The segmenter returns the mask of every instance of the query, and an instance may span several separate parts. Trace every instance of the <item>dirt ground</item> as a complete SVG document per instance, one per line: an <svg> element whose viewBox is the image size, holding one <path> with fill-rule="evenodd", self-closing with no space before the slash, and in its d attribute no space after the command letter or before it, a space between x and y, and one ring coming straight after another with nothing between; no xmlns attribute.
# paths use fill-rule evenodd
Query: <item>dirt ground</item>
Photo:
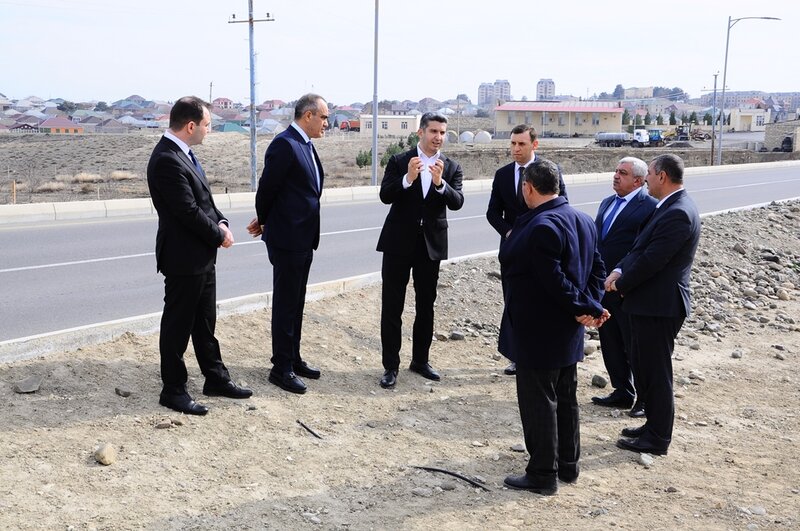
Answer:
<svg viewBox="0 0 800 531"><path fill-rule="evenodd" d="M127 134L61 136L57 135L0 135L0 204L100 200L147 197L146 167L153 148L160 138L161 132L140 132ZM195 149L215 194L251 191L249 134L215 132L208 135L203 144ZM371 168L357 168L355 162L358 152L371 150L371 138L354 133L334 132L314 141L325 169L325 188L371 185ZM559 163L565 174L604 172L614 167L619 158L632 154L625 148L596 148L592 138L542 138L537 153ZM444 151L460 163L466 179L486 179L492 177L496 169L509 162L508 140L497 139L486 145L472 144L447 145ZM725 164L794 159L800 158L800 154L762 153L729 148L725 153ZM685 159L687 167L709 165L709 143L697 142L693 148L674 151ZM273 135L260 135L257 142L257 177L262 172L264 154ZM647 161L667 148L637 150L636 155ZM383 153L390 142L398 140L380 138L378 152Z"/></svg>
<svg viewBox="0 0 800 531"><path fill-rule="evenodd" d="M431 363L443 373L442 382L433 383L402 369L396 390L380 389L379 286L308 303L303 338L304 358L324 371L322 379L310 382L307 395L290 395L267 383L269 348L269 309L221 319L217 326L224 358L235 380L254 388L254 397L241 401L201 396L203 381L191 352L187 354L190 393L212 408L206 417L186 417L160 407L157 336L126 335L112 342L0 366L0 529L527 529L797 529L800 525L800 418L800 325L800 203L704 219L703 237L693 277L696 314L685 323L675 352L676 424L670 454L644 466L639 455L615 448L620 428L638 425L621 411L591 405L590 397L610 391L591 386L593 375L606 375L599 351L590 353L578 367L582 441L581 475L576 485L561 485L557 496L547 497L502 488L504 476L523 471L528 455L512 448L523 443L513 378L501 374L506 362L494 351L502 299L496 259L488 256L442 267ZM116 461L106 467L95 461L94 450L107 442L116 450ZM15 394L13 386L31 375L43 378L38 392ZM486 491L443 473L420 470L419 465L456 471L485 486ZM408 363L412 300L408 300L402 357ZM454 332L463 332L464 340L445 340ZM317 439L298 422L316 431Z"/></svg>

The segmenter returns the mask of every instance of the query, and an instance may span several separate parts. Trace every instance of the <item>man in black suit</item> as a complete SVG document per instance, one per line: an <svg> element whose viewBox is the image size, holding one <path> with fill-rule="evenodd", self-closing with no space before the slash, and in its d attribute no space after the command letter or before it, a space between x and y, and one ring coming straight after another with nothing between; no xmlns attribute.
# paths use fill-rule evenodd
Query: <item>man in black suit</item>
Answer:
<svg viewBox="0 0 800 531"><path fill-rule="evenodd" d="M609 314L600 304L605 274L603 263L596 248L596 230L590 217L571 207L565 198L558 196L558 170L555 164L544 159L537 159L524 171L523 196L530 211L517 218L512 231L500 250L499 259L505 268L508 285L503 324L508 331L517 365L516 380L519 406L525 442L530 458L524 475L506 477L506 486L548 495L557 493L557 478L568 483L576 482L579 474L580 438L576 364L583 359L584 325L601 326Z"/></svg>
<svg viewBox="0 0 800 531"><path fill-rule="evenodd" d="M382 362L385 371L379 383L384 388L395 387L400 361L402 315L409 275L413 272L416 307L413 335L411 370L431 380L439 380L441 375L429 365L429 350L432 340L436 294L440 261L447 258L448 247L446 209L457 210L463 206L462 180L463 176L460 165L440 152L446 134L447 118L435 113L424 113L420 121L418 146L404 153L395 155L388 161L380 189L380 198L383 203L391 205L378 241L377 250L384 253L382 263L382 297L381 322Z"/></svg>
<svg viewBox="0 0 800 531"><path fill-rule="evenodd" d="M622 309L630 315L631 335L631 357L634 373L639 377L637 393L644 402L647 421L642 427L622 429L622 434L628 438L618 439L617 446L624 449L664 456L671 441L674 418L673 374L671 360L674 347L674 340L691 309L689 281L692 264L700 238L701 224L696 206L683 188L683 160L673 154L666 154L655 158L649 165L646 180L650 194L658 200L654 213L640 231L631 250L619 263L605 281L605 291L617 291L622 297Z"/></svg>
<svg viewBox="0 0 800 531"><path fill-rule="evenodd" d="M522 183L522 173L527 166L536 159L535 150L538 146L537 134L534 128L523 124L514 127L511 132L510 141L510 150L514 161L498 169L494 177L486 215L488 221L501 237L500 245L505 242L511 231L517 217L527 212L528 208L525 204L521 191ZM516 371L515 358L510 349L508 338L502 336L498 337L498 351L512 361L504 370L505 375L513 375ZM567 198L566 188L559 170L559 195ZM505 298L507 287L501 266L501 278L503 293Z"/></svg>
<svg viewBox="0 0 800 531"><path fill-rule="evenodd" d="M647 164L639 158L625 157L619 161L612 183L615 194L606 198L601 202L595 222L599 237L598 248L605 265L613 267L630 251L642 222L651 215L657 202L643 187L648 168ZM614 391L605 397L591 397L594 404L611 407L630 408L629 417L644 417L644 406L640 396L634 401L639 379L632 370L630 360L630 326L628 317L622 308L622 302L618 292L606 292L602 301L603 306L611 312L611 317L599 331L603 359Z"/></svg>
<svg viewBox="0 0 800 531"><path fill-rule="evenodd" d="M264 169L260 178L256 195L256 217L248 226L248 232L255 237L260 235L266 246L269 260L273 267L272 333L272 368L268 378L270 382L287 391L300 394L307 392L306 384L297 376L313 379L320 379L320 370L307 364L300 355L301 330L307 283L314 250L318 247L320 236L320 201L324 178L322 164L310 139L322 137L328 125L328 109L326 101L317 94L306 94L296 101L293 124L273 139L266 152Z"/></svg>
<svg viewBox="0 0 800 531"><path fill-rule="evenodd" d="M186 414L205 415L209 408L193 401L186 388L188 377L183 355L191 337L198 363L205 378L203 393L208 396L224 396L232 398L248 398L253 392L235 385L222 361L219 344L214 335L216 318L216 295L215 264L218 247L229 248L235 242L227 220L215 206L205 174L190 148L202 143L210 127L210 105L195 97L185 97L178 100L171 109L169 127L153 150L147 169L148 188L159 219L156 241L157 270L164 274L165 293L159 340L163 386L159 401L161 405Z"/></svg>

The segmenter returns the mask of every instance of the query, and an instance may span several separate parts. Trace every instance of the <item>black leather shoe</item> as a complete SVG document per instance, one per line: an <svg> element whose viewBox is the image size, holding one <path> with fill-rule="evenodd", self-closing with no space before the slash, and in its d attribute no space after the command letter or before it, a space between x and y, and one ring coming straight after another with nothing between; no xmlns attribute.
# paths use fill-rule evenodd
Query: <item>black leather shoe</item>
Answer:
<svg viewBox="0 0 800 531"><path fill-rule="evenodd" d="M441 378L440 374L431 367L429 363L425 363L411 362L409 370L418 374L430 380L439 381Z"/></svg>
<svg viewBox="0 0 800 531"><path fill-rule="evenodd" d="M640 442L639 438L634 438L630 439L619 439L616 444L616 446L622 449L640 453L646 453L660 456L667 455L667 448L658 448L650 446Z"/></svg>
<svg viewBox="0 0 800 531"><path fill-rule="evenodd" d="M307 388L303 381L296 376L294 372L288 372L280 374L270 371L268 379L269 382L287 391L298 394L303 394L306 392Z"/></svg>
<svg viewBox="0 0 800 531"><path fill-rule="evenodd" d="M621 435L631 438L637 438L641 436L645 431L645 426L647 425L643 425L635 428L623 428L621 431Z"/></svg>
<svg viewBox="0 0 800 531"><path fill-rule="evenodd" d="M633 399L630 397L626 397L615 391L605 397L592 397L592 402L597 405L609 407L626 408L630 408L633 404Z"/></svg>
<svg viewBox="0 0 800 531"><path fill-rule="evenodd" d="M296 375L311 379L319 379L321 375L321 371L317 368L309 366L305 361L301 361L301 362L293 364L293 370Z"/></svg>
<svg viewBox="0 0 800 531"><path fill-rule="evenodd" d="M509 375L515 375L516 373L516 363L512 362L503 370L504 374Z"/></svg>
<svg viewBox="0 0 800 531"><path fill-rule="evenodd" d="M631 410L628 412L628 416L635 418L642 418L646 416L645 410L643 402L638 401L634 403L634 404Z"/></svg>
<svg viewBox="0 0 800 531"><path fill-rule="evenodd" d="M546 495L548 496L556 494L557 490L557 484L555 483L545 486L533 481L525 474L520 476L507 476L504 481L504 484L510 488L518 490L527 490L542 495Z"/></svg>
<svg viewBox="0 0 800 531"><path fill-rule="evenodd" d="M222 396L234 399L244 399L252 396L252 390L238 386L237 384L230 380L220 384L210 384L207 380L205 383L203 389L203 394L207 396Z"/></svg>
<svg viewBox="0 0 800 531"><path fill-rule="evenodd" d="M397 370L386 370L380 380L380 386L383 388L391 388L396 385L398 372Z"/></svg>
<svg viewBox="0 0 800 531"><path fill-rule="evenodd" d="M209 410L207 407L197 403L192 399L190 395L186 393L180 394L169 394L161 393L159 401L159 404L163 406L182 413L190 415L206 415Z"/></svg>
<svg viewBox="0 0 800 531"><path fill-rule="evenodd" d="M573 468L573 466L565 467L559 466L557 476L559 480L565 483L571 484L576 483L579 475L579 465L576 464Z"/></svg>

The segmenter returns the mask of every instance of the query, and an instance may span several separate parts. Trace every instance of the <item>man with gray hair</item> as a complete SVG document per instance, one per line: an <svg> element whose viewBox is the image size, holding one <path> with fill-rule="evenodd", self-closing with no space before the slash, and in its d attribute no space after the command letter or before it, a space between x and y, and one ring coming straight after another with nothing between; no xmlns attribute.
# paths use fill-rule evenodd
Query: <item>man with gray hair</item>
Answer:
<svg viewBox="0 0 800 531"><path fill-rule="evenodd" d="M657 202L643 187L648 165L638 158L626 157L619 161L613 179L612 187L615 193L602 201L595 221L598 234L598 249L607 268L612 268L630 251L642 222L652 214ZM603 296L602 305L611 312L611 318L599 331L603 359L614 391L605 397L593 397L592 402L597 405L622 408L632 408L628 414L632 417L644 417L644 406L640 396L634 397L639 386L636 373L632 368L630 356L630 341L631 333L628 315L623 311L621 298L617 292L608 292Z"/></svg>
<svg viewBox="0 0 800 531"><path fill-rule="evenodd" d="M289 392L301 394L306 392L306 385L298 376L313 379L320 379L320 370L307 364L300 355L301 330L307 283L314 250L318 247L320 236L320 201L324 178L322 165L311 139L323 137L328 124L328 107L325 99L316 94L306 94L296 102L293 124L273 139L266 152L263 172L259 181L255 204L257 216L248 226L248 232L255 237L260 236L265 243L269 260L273 266L272 339L272 367L268 381Z"/></svg>

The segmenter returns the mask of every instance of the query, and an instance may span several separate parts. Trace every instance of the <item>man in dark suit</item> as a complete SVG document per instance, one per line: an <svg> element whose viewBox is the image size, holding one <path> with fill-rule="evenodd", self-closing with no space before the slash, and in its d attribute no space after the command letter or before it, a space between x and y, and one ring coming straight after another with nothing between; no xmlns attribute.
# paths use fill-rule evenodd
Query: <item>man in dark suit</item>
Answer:
<svg viewBox="0 0 800 531"><path fill-rule="evenodd" d="M328 109L326 101L317 94L306 94L296 102L293 124L272 140L266 152L264 169L259 181L256 197L257 218L248 225L248 232L254 236L260 235L266 246L269 259L273 266L272 335L272 367L268 380L286 391L301 394L306 392L307 386L298 376L313 379L320 378L320 370L307 364L300 355L301 330L307 283L314 250L318 247L320 236L320 201L324 178L322 164L310 139L322 137L328 125Z"/></svg>
<svg viewBox="0 0 800 531"><path fill-rule="evenodd" d="M522 196L521 187L522 180L521 175L525 168L536 159L535 150L538 146L537 134L534 128L523 124L514 127L511 132L510 141L510 150L514 161L498 169L494 177L486 215L488 221L501 237L501 245L507 239L517 217L525 213L528 209ZM516 371L513 354L510 350L509 339L502 336L498 337L498 351L512 361L504 370L505 374L513 375ZM559 195L567 198L566 188L559 170ZM504 297L507 289L501 265L501 279Z"/></svg>
<svg viewBox="0 0 800 531"><path fill-rule="evenodd" d="M190 148L201 143L208 132L210 124L210 105L195 97L185 97L178 100L171 109L169 127L153 150L147 169L148 188L159 219L156 241L157 270L164 274L165 293L159 340L163 386L159 401L161 405L186 414L205 415L209 408L193 401L186 388L188 377L183 355L191 337L198 363L205 378L203 393L208 396L225 396L231 398L248 398L253 392L235 385L222 361L219 343L215 337L216 307L215 263L218 247L229 248L235 242L227 220L215 206L205 174Z"/></svg>
<svg viewBox="0 0 800 531"><path fill-rule="evenodd" d="M622 259L631 248L642 222L651 215L657 202L643 187L648 168L646 163L640 159L626 156L618 162L612 184L615 194L606 198L601 202L595 222L599 237L598 248L605 265L612 267ZM611 317L599 331L603 359L614 391L605 397L592 397L592 402L597 405L630 409L629 417L644 417L644 406L640 396L634 401L639 379L632 370L630 360L630 326L628 316L622 309L622 302L617 292L606 292L602 300L602 305L610 311Z"/></svg>
<svg viewBox="0 0 800 531"><path fill-rule="evenodd" d="M578 479L580 448L576 363L583 359L584 325L600 326L609 316L600 303L605 273L602 261L596 247L596 232L592 219L569 205L566 198L558 196L558 170L555 164L544 159L537 159L524 171L523 196L530 211L517 218L511 234L500 249L499 260L504 265L508 284L503 324L508 330L517 365L516 380L519 406L525 442L530 458L524 475L506 477L505 484L511 488L529 490L546 496L557 492L557 478L570 484Z"/></svg>
<svg viewBox="0 0 800 531"><path fill-rule="evenodd" d="M383 203L391 205L378 241L377 250L384 253L382 263L382 297L381 322L382 362L385 371L379 383L384 388L395 387L400 361L402 315L409 275L413 272L416 307L413 335L411 370L431 380L439 380L441 375L429 365L429 350L432 340L436 294L440 261L447 258L448 247L446 209L457 210L463 206L462 175L460 165L440 152L446 134L447 118L436 113L424 113L421 118L418 132L419 140L417 147L392 157L388 161L380 189L380 198Z"/></svg>
<svg viewBox="0 0 800 531"><path fill-rule="evenodd" d="M622 296L622 309L630 316L631 332L631 356L634 373L639 377L637 393L644 402L647 421L642 427L622 429L624 437L618 440L617 445L624 449L664 456L671 441L674 418L673 374L671 361L675 338L691 310L689 280L692 264L700 238L701 224L696 206L683 188L683 160L673 154L666 154L655 158L649 165L646 180L650 194L658 200L657 207L638 235L631 250L619 263L605 281L605 291L616 291Z"/></svg>

